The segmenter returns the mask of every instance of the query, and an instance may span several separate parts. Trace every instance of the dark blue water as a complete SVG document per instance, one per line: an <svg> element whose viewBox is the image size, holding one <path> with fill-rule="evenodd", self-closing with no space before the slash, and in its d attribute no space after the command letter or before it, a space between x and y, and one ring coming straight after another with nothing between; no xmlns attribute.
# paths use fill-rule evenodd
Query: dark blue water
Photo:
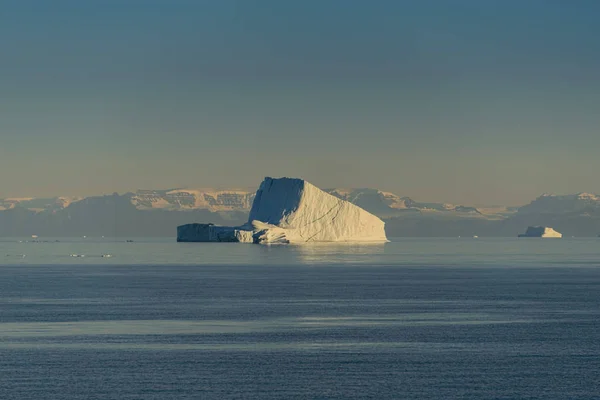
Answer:
<svg viewBox="0 0 600 400"><path fill-rule="evenodd" d="M471 399L592 399L600 397L600 267L593 262L591 244L584 262L569 264L567 256L559 265L531 264L531 255L520 265L518 251L509 264L491 263L475 244L470 251L444 255L420 265L418 256L385 258L386 263L297 263L285 264L285 250L272 249L277 257L268 265L109 265L77 263L66 265L6 265L0 268L0 399ZM468 265L454 262L462 259L471 253Z"/></svg>

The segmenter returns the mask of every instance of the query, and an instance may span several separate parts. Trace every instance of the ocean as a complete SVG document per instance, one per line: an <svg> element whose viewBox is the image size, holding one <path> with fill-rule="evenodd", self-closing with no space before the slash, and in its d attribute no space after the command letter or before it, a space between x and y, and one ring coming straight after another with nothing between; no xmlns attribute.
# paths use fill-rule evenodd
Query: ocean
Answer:
<svg viewBox="0 0 600 400"><path fill-rule="evenodd" d="M298 246L266 246L218 243L176 243L174 239L54 238L0 239L0 399L560 399L596 399L600 397L600 238L537 239L533 238L488 238L396 239L381 245L321 244Z"/></svg>

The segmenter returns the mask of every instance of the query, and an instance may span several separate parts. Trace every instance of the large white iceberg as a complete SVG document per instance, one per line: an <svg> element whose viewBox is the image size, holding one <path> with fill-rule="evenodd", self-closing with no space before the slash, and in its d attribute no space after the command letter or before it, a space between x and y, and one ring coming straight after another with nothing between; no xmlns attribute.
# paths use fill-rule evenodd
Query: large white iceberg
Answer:
<svg viewBox="0 0 600 400"><path fill-rule="evenodd" d="M266 177L257 191L246 225L238 227L226 227L209 224L188 224L177 227L177 242L227 242L274 243L337 242L387 242L383 221L361 208L327 193L302 179L282 178L277 179Z"/></svg>
<svg viewBox="0 0 600 400"><path fill-rule="evenodd" d="M549 227L537 226L529 226L524 234L519 234L518 237L531 237L552 238L561 238L562 234Z"/></svg>

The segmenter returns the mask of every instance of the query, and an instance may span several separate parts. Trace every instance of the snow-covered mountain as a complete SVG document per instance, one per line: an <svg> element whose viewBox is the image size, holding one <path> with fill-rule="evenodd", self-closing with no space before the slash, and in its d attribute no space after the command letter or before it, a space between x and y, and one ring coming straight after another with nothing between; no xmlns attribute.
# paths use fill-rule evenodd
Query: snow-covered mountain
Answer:
<svg viewBox="0 0 600 400"><path fill-rule="evenodd" d="M127 194L131 199L132 205L141 210L161 210L180 211L204 209L214 212L228 212L232 211L249 212L256 193L254 190L231 189L227 190L201 189L174 189L172 190L139 190L134 193ZM336 197L354 204L382 218L403 215L407 213L418 213L439 212L472 216L487 214L472 206L456 205L445 203L436 203L418 202L408 197L401 197L393 193L368 188L354 189L346 189L334 188L323 190Z"/></svg>
<svg viewBox="0 0 600 400"><path fill-rule="evenodd" d="M140 210L149 210L156 209L174 211L180 211L204 209L214 212L238 211L247 212L250 210L256 191L238 190L190 189L173 189L171 190L138 190L137 192L128 194L133 205Z"/></svg>
<svg viewBox="0 0 600 400"><path fill-rule="evenodd" d="M235 225L246 222L256 192L251 190L172 189L168 190L141 190L131 193L89 197L11 198L0 199L0 236L13 236L37 234L52 236L107 234L150 236L171 235L176 226L189 222ZM597 236L600 232L600 196L587 193L564 195L543 195L521 207L480 207L422 202L375 189L330 189L326 191L341 199L346 200L385 220L388 236L516 236L529 226L550 226L567 236Z"/></svg>
<svg viewBox="0 0 600 400"><path fill-rule="evenodd" d="M249 212L256 191L240 190L188 189L170 189L168 190L140 190L122 195L129 199L132 205L139 210L187 211L200 210L207 210L213 212L226 212L230 211L243 212ZM19 208L37 212L62 210L72 204L87 199L84 197L55 197L51 198L12 198L0 199L0 211Z"/></svg>
<svg viewBox="0 0 600 400"><path fill-rule="evenodd" d="M596 215L600 214L600 196L588 193L580 193L568 195L560 195L544 194L528 204L519 208L518 215L535 214L568 214L572 213L584 215L587 214L592 215Z"/></svg>
<svg viewBox="0 0 600 400"><path fill-rule="evenodd" d="M325 191L339 198L350 202L380 217L384 218L403 215L409 212L417 213L438 212L450 212L475 215L482 215L483 213L475 207L442 203L428 203L415 201L409 197L401 197L395 194L374 189L365 188L359 189L339 189L327 189Z"/></svg>
<svg viewBox="0 0 600 400"><path fill-rule="evenodd" d="M39 212L44 211L53 212L67 207L73 203L83 199L80 197L53 197L51 198L12 198L0 199L0 210L9 210L17 207Z"/></svg>
<svg viewBox="0 0 600 400"><path fill-rule="evenodd" d="M416 201L409 197L402 197L392 193L371 188L349 189L332 188L324 191L334 196L352 203L382 218L388 218L418 214L422 215L493 218L503 218L511 216L516 212L520 215L531 214L600 213L600 196L588 193L565 195L556 195L544 194L528 204L518 208L496 207L475 207L468 205L457 205L445 203L425 202ZM256 190L232 189L217 190L213 189L167 189L165 190L140 190L123 194L137 210L187 211L204 210L219 213L235 212L240 213L249 213L256 194ZM69 197L64 196L47 198L10 198L0 199L0 211L19 208L37 212L55 212L85 199L84 197Z"/></svg>
<svg viewBox="0 0 600 400"><path fill-rule="evenodd" d="M140 190L123 194L137 210L183 211L206 210L219 213L249 213L256 194L256 190L232 189L217 190L213 189L167 189L165 190ZM354 204L382 218L404 215L408 213L432 213L437 212L467 216L472 216L492 214L499 210L490 212L469 206L437 203L418 202L408 197L401 197L393 193L368 188L356 189L344 189L335 188L324 190L329 194ZM16 198L0 199L0 210L20 208L37 212L48 211L54 212L86 198L80 197L56 197L52 198Z"/></svg>
<svg viewBox="0 0 600 400"><path fill-rule="evenodd" d="M389 236L514 236L521 233L529 226L542 226L551 227L562 233L566 237L574 236L579 237L596 237L600 232L600 196L588 193L565 195L554 195L546 194L542 195L526 205L516 208L506 208L504 212L497 212L491 215L488 209L478 208L484 214L484 218L457 218L461 213L455 213L450 217L440 218L444 213L432 214L422 213L417 218L403 217L395 217L386 219L386 228Z"/></svg>

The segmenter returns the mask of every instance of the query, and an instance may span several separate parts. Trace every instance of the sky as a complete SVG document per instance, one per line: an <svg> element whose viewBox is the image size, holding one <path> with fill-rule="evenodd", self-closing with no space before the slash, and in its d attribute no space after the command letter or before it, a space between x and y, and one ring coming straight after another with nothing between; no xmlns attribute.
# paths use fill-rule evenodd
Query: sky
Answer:
<svg viewBox="0 0 600 400"><path fill-rule="evenodd" d="M0 0L0 197L91 195L149 188L204 187L256 187L265 176L301 177L321 187L372 187L421 200L473 204L523 205L544 192L562 194L586 191L600 193L600 25L600 2L593 0L339 0L85 0Z"/></svg>

